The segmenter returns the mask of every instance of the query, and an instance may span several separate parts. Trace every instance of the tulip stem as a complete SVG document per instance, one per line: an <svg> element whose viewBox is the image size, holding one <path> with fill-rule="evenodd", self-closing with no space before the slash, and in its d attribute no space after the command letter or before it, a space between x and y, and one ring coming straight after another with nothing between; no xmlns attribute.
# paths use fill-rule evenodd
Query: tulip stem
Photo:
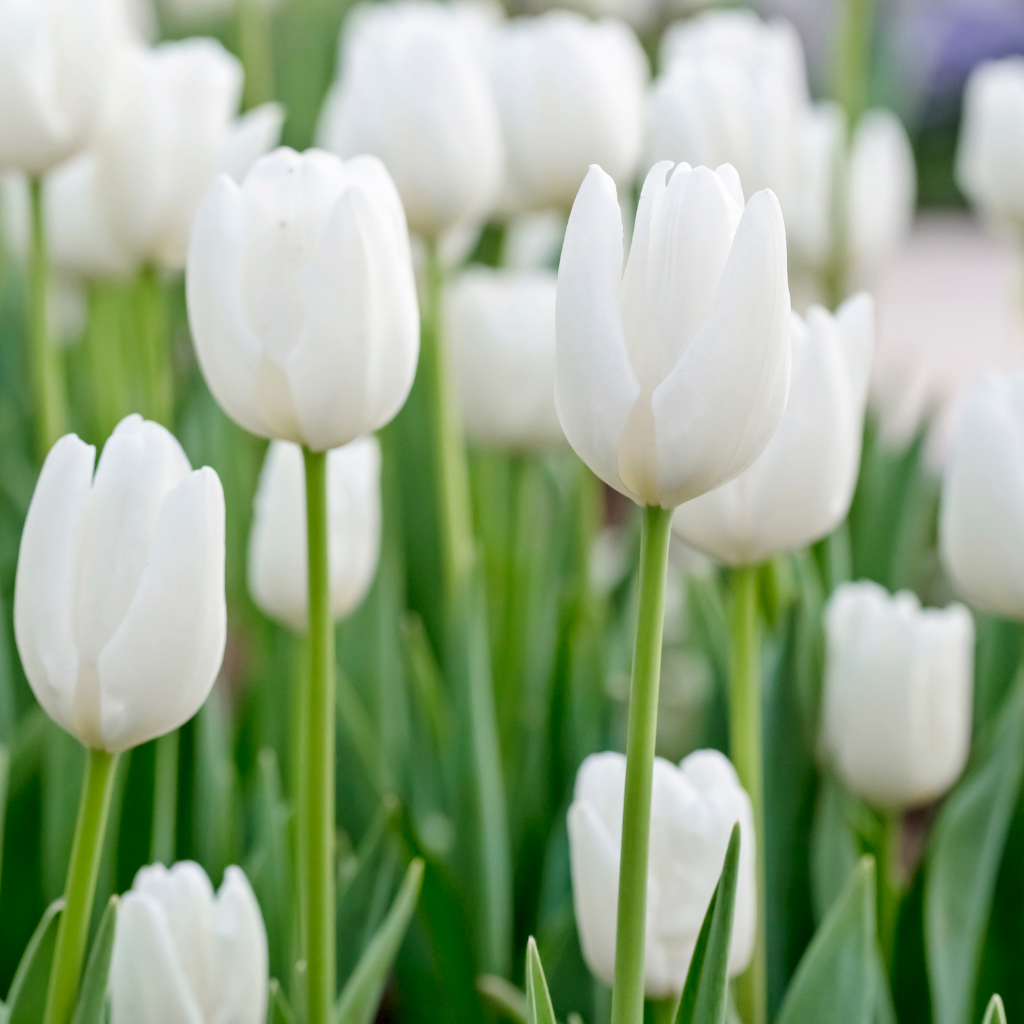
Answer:
<svg viewBox="0 0 1024 1024"><path fill-rule="evenodd" d="M92 381L93 409L93 422L96 444L103 445L125 413L127 406L120 305L122 297L116 286L105 283L94 282L89 285L86 347Z"/></svg>
<svg viewBox="0 0 1024 1024"><path fill-rule="evenodd" d="M875 0L843 0L839 38L839 53L835 64L836 70L835 97L845 110L847 116L849 129L853 129L867 105L870 70L870 52Z"/></svg>
<svg viewBox="0 0 1024 1024"><path fill-rule="evenodd" d="M649 505L644 509L641 542L637 624L627 730L627 756L621 848L615 969L611 1024L639 1024L643 1021L645 938L650 824L664 612L664 597L672 511Z"/></svg>
<svg viewBox="0 0 1024 1024"><path fill-rule="evenodd" d="M902 815L900 811L888 811L883 814L881 847L879 853L878 917L879 939L884 961L891 975L894 960L899 912L903 897L905 884L902 867Z"/></svg>
<svg viewBox="0 0 1024 1024"><path fill-rule="evenodd" d="M179 749L179 730L174 730L156 740L154 748L154 793L150 856L150 863L162 863L169 867L175 860Z"/></svg>
<svg viewBox="0 0 1024 1024"><path fill-rule="evenodd" d="M304 797L305 801L305 923L309 1024L329 1024L335 995L335 895L334 891L335 773L335 636L330 612L327 485L327 453L304 450L308 541L309 619L309 650L310 654L306 727L302 735L306 744Z"/></svg>
<svg viewBox="0 0 1024 1024"><path fill-rule="evenodd" d="M119 756L102 750L89 749L64 894L65 904L59 923L42 1024L67 1024L74 1010L87 944L91 916Z"/></svg>
<svg viewBox="0 0 1024 1024"><path fill-rule="evenodd" d="M65 432L66 416L66 399L60 354L50 337L47 310L49 269L45 229L43 187L40 179L32 178L30 184L30 212L31 220L29 266L29 351L30 375L35 406L35 426L37 454L40 462L44 460L50 448Z"/></svg>
<svg viewBox="0 0 1024 1024"><path fill-rule="evenodd" d="M730 674L730 753L738 776L752 803L756 840L757 912L754 953L750 965L737 981L737 1000L739 1013L745 1024L767 1024L767 989L765 851L761 701L760 639L758 606L757 567L739 567L733 573Z"/></svg>
<svg viewBox="0 0 1024 1024"><path fill-rule="evenodd" d="M239 50L245 74L244 86L245 109L251 109L273 99L274 88L273 79L273 52L271 22L272 17L271 4L268 0L237 0L237 13L239 40Z"/></svg>
<svg viewBox="0 0 1024 1024"><path fill-rule="evenodd" d="M142 354L144 363L143 374L148 418L168 428L173 429L173 383L168 342L167 312L163 287L157 268L148 264L140 273L137 285L138 308Z"/></svg>

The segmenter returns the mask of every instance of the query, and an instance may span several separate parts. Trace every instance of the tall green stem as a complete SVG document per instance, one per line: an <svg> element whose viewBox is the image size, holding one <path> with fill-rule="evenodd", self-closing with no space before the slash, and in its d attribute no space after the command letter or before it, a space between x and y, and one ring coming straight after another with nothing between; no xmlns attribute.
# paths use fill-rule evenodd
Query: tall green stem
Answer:
<svg viewBox="0 0 1024 1024"><path fill-rule="evenodd" d="M239 50L245 73L245 108L250 109L273 99L274 91L272 31L271 32L272 4L267 0L237 0L237 11L239 38Z"/></svg>
<svg viewBox="0 0 1024 1024"><path fill-rule="evenodd" d="M646 906L652 790L663 630L665 584L672 512L656 506L644 508L641 546L637 624L627 732L627 758L621 847L614 991L613 989L611 1024L641 1024L643 1019Z"/></svg>
<svg viewBox="0 0 1024 1024"><path fill-rule="evenodd" d="M335 728L335 664L334 631L330 613L326 453L304 449L308 540L310 666L306 724L305 796L306 922L305 952L308 970L308 1024L329 1024L335 992L335 896L334 892Z"/></svg>
<svg viewBox="0 0 1024 1024"><path fill-rule="evenodd" d="M150 857L151 863L161 863L170 866L175 860L178 783L179 731L175 730L156 740L154 751L154 794Z"/></svg>
<svg viewBox="0 0 1024 1024"><path fill-rule="evenodd" d="M867 104L870 69L870 49L874 12L876 0L842 0L840 5L842 22L839 37L839 49L836 61L835 97L845 110L850 128L856 125Z"/></svg>
<svg viewBox="0 0 1024 1024"><path fill-rule="evenodd" d="M101 750L89 749L86 768L64 894L65 906L59 923L47 995L43 1024L67 1024L74 1009L86 948L91 915L104 843L104 837L116 775L118 756Z"/></svg>
<svg viewBox="0 0 1024 1024"><path fill-rule="evenodd" d="M126 386L121 325L121 306L122 296L118 288L109 284L94 282L89 287L86 345L92 385L95 439L101 445L110 435L127 410Z"/></svg>
<svg viewBox="0 0 1024 1024"><path fill-rule="evenodd" d="M878 858L879 875L878 880L878 919L879 939L884 960L890 973L893 965L896 942L898 918L906 883L903 875L901 849L902 843L902 814L898 811L886 811L883 816L882 843Z"/></svg>
<svg viewBox="0 0 1024 1024"><path fill-rule="evenodd" d="M66 419L66 399L61 357L50 336L47 312L48 282L49 271L46 239L42 180L34 177L30 183L31 223L29 265L29 296L30 374L34 404L36 444L38 459L42 461L55 441L65 433Z"/></svg>
<svg viewBox="0 0 1024 1024"><path fill-rule="evenodd" d="M163 288L157 268L149 264L141 271L137 284L139 324L147 418L173 429L173 376L168 343L167 311Z"/></svg>
<svg viewBox="0 0 1024 1024"><path fill-rule="evenodd" d="M752 802L756 838L757 918L754 954L750 966L738 980L737 991L738 1009L745 1024L767 1024L767 994L765 848L761 703L760 640L756 567L742 567L734 570L730 670L730 752L738 775Z"/></svg>

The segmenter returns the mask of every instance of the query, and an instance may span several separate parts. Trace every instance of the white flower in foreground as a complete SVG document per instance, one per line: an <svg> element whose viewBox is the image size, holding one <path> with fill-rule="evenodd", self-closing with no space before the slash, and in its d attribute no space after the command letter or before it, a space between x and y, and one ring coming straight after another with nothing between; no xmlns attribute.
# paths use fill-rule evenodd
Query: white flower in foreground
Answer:
<svg viewBox="0 0 1024 1024"><path fill-rule="evenodd" d="M119 752L180 727L205 703L221 664L226 639L224 498L218 475L208 467L193 472L178 442L165 428L133 414L120 423L105 446L94 476L95 449L69 434L51 448L37 483L22 536L15 586L14 616L17 645L28 680L39 703L58 724L89 747Z"/></svg>
<svg viewBox="0 0 1024 1024"><path fill-rule="evenodd" d="M479 444L516 448L543 447L565 443L554 401L556 274L552 271L496 271L481 267L464 271L449 287L446 299L446 330L451 352L456 387L468 438Z"/></svg>
<svg viewBox="0 0 1024 1024"><path fill-rule="evenodd" d="M228 866L216 896L204 869L192 862L179 862L169 869L158 864L142 868L119 904L109 981L111 1024L264 1024L268 997L268 950L266 933L258 902L242 869Z"/></svg>
<svg viewBox="0 0 1024 1024"><path fill-rule="evenodd" d="M419 347L419 317L409 240L400 199L385 168L376 157L359 157L347 162L316 149L302 155L281 148L256 162L240 187L224 174L215 179L197 215L187 267L188 312L198 358L209 387L226 413L252 434L292 441L320 451L341 446L388 423L403 405L414 378Z"/></svg>
<svg viewBox="0 0 1024 1024"><path fill-rule="evenodd" d="M892 596L872 581L840 585L828 603L825 615L827 650L823 718L823 743L846 787L880 807L900 808L928 803L945 793L961 774L969 753L973 695L974 627L969 610L956 603L944 609L922 609L916 597L907 590Z"/></svg>
<svg viewBox="0 0 1024 1024"><path fill-rule="evenodd" d="M793 313L793 369L789 398L782 421L761 455L737 478L678 507L673 520L674 528L688 543L731 565L757 565L779 552L808 545L828 534L845 518L851 502L859 468L865 409L874 341L874 304L869 295L861 294L845 302L834 317L820 306L809 309L806 322Z"/></svg>
<svg viewBox="0 0 1024 1024"><path fill-rule="evenodd" d="M248 553L248 585L255 603L269 616L299 633L308 628L308 572L306 504L302 450L290 442L274 441L268 448L257 490ZM327 485L330 612L333 620L342 620L360 604L373 581L379 558L382 523L380 483L381 457L378 441L364 436L341 448L330 450L327 457Z"/></svg>
<svg viewBox="0 0 1024 1024"><path fill-rule="evenodd" d="M654 761L645 948L645 995L656 1000L681 993L700 929L722 869L732 829L738 820L740 827L739 868L728 969L733 976L745 970L753 953L757 909L755 876L756 850L752 806L728 758L715 750L700 750L686 757L678 767L658 757ZM574 905L584 959L594 976L611 986L614 976L619 869L626 763L625 755L609 752L588 756L578 771L568 822Z"/></svg>
<svg viewBox="0 0 1024 1024"><path fill-rule="evenodd" d="M318 129L319 145L345 158L369 152L383 160L402 197L411 231L431 238L457 224L486 217L493 209L501 186L504 156L498 115L479 55L482 29L465 6L405 1L358 6L349 14L339 53L340 76L325 100Z"/></svg>
<svg viewBox="0 0 1024 1024"><path fill-rule="evenodd" d="M987 376L968 394L958 421L943 479L940 522L940 547L943 563L959 590L973 604L989 612L1016 619L1024 618L1024 550L1020 541L1024 533L1024 374Z"/></svg>
<svg viewBox="0 0 1024 1024"><path fill-rule="evenodd" d="M565 435L582 460L605 482L637 502L671 508L733 479L759 456L782 418L789 390L791 355L785 232L779 204L770 190L755 194L744 209L738 177L728 164L717 170L662 163L653 167L644 184L625 273L622 268L622 223L613 180L598 167L592 167L572 209L559 266L557 303L556 403Z"/></svg>

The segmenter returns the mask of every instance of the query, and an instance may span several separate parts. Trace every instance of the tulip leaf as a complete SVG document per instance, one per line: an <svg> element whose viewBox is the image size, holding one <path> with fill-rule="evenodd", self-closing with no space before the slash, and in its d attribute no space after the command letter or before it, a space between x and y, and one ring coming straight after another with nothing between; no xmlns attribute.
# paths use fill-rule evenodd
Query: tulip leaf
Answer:
<svg viewBox="0 0 1024 1024"><path fill-rule="evenodd" d="M112 895L103 914L82 979L72 1024L103 1024L108 979L113 948L117 915L118 897Z"/></svg>
<svg viewBox="0 0 1024 1024"><path fill-rule="evenodd" d="M993 994L986 1010L982 1024L1007 1024L1007 1020L1003 1003L999 994Z"/></svg>
<svg viewBox="0 0 1024 1024"><path fill-rule="evenodd" d="M719 880L713 893L700 930L675 1019L677 1024L724 1024L728 1000L728 963L733 924L741 840L738 822L733 827Z"/></svg>
<svg viewBox="0 0 1024 1024"><path fill-rule="evenodd" d="M2 884L3 853L4 841L4 830L7 803L10 757L7 747L0 742L0 884Z"/></svg>
<svg viewBox="0 0 1024 1024"><path fill-rule="evenodd" d="M856 831L851 821L851 798L831 773L823 777L819 788L811 835L810 862L813 903L816 920L820 922L842 892L847 881L858 862L860 850Z"/></svg>
<svg viewBox="0 0 1024 1024"><path fill-rule="evenodd" d="M526 1024L557 1024L543 968L535 940L532 935L528 940L525 971L526 979Z"/></svg>
<svg viewBox="0 0 1024 1024"><path fill-rule="evenodd" d="M24 952L9 990L5 1024L36 1024L43 1019L50 973L60 916L64 906L63 898L50 904L36 928Z"/></svg>
<svg viewBox="0 0 1024 1024"><path fill-rule="evenodd" d="M478 992L496 1013L518 1024L527 1024L527 1003L526 996L520 988L500 976L492 975L479 975L476 980L476 987Z"/></svg>
<svg viewBox="0 0 1024 1024"><path fill-rule="evenodd" d="M267 1024L295 1024L295 1017L276 978L269 981L268 992Z"/></svg>
<svg viewBox="0 0 1024 1024"><path fill-rule="evenodd" d="M800 962L779 1011L775 1024L806 1024L813 1021L827 1021L831 1024L870 1024L875 1018L877 1003L877 962L875 902L875 865L872 857L863 857L853 872L842 893L832 906Z"/></svg>
<svg viewBox="0 0 1024 1024"><path fill-rule="evenodd" d="M1024 761L1024 682L1018 679L975 763L944 804L934 826L925 871L924 913L925 945L935 1024L959 1024L970 1017L995 886L1010 824L1016 807Z"/></svg>
<svg viewBox="0 0 1024 1024"><path fill-rule="evenodd" d="M416 907L423 880L424 862L417 858L411 862L390 911L360 960L340 996L335 1009L334 1024L370 1024L377 1010L385 984Z"/></svg>

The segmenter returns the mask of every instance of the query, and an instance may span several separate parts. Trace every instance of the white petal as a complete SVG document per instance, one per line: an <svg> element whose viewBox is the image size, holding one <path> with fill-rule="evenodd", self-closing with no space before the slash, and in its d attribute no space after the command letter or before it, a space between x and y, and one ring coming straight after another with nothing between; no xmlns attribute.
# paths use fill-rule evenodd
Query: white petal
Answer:
<svg viewBox="0 0 1024 1024"><path fill-rule="evenodd" d="M217 895L213 909L213 954L212 969L217 991L216 1004L207 1018L219 1024L264 1024L266 1017L268 978L268 951L266 931L258 903L247 878L240 868L231 866L226 869L223 883Z"/></svg>
<svg viewBox="0 0 1024 1024"><path fill-rule="evenodd" d="M220 171L227 174L240 184L255 161L277 146L285 118L285 108L279 103L265 103L245 113L231 124L220 153Z"/></svg>

